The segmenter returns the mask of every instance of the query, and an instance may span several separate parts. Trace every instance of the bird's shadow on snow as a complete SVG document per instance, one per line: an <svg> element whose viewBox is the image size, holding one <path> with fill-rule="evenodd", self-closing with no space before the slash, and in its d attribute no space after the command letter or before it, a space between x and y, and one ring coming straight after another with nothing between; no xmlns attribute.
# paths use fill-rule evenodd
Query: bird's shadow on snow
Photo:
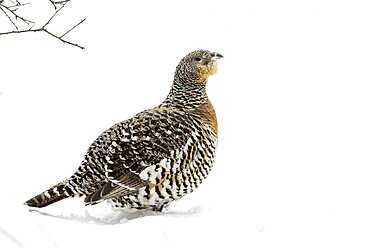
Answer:
<svg viewBox="0 0 370 248"><path fill-rule="evenodd" d="M119 210L111 210L103 216L96 216L88 211L87 210L82 214L74 214L68 215L48 213L38 209L29 209L30 212L35 212L43 216L51 217L65 220L74 221L91 224L108 225L123 224L133 220L149 216L177 217L184 217L195 216L204 211L204 208L201 206L196 206L184 211L169 210L161 212L157 212L146 210L129 211Z"/></svg>

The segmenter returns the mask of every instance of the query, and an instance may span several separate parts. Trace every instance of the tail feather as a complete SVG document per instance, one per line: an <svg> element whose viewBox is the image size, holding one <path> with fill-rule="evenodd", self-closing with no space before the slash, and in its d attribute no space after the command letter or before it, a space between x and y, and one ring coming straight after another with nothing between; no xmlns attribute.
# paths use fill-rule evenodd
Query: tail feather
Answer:
<svg viewBox="0 0 370 248"><path fill-rule="evenodd" d="M74 195L72 191L69 187L66 186L66 182L62 182L52 187L46 191L32 198L25 202L25 205L27 205L31 207L35 207L40 208L44 207L61 200L66 198L71 197Z"/></svg>

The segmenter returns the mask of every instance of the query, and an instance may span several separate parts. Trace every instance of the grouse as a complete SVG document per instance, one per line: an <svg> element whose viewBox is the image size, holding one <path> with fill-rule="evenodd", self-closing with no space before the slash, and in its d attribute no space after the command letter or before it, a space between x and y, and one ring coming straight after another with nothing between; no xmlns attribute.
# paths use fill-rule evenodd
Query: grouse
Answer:
<svg viewBox="0 0 370 248"><path fill-rule="evenodd" d="M91 144L80 166L72 176L29 200L25 204L29 206L41 208L69 197L83 197L86 205L95 204L106 200L115 207L126 209L146 209L160 212L172 202L195 190L208 175L214 163L217 144L218 125L215 111L206 93L206 86L209 76L217 73L217 65L216 60L224 57L218 53L202 50L196 50L185 56L177 66L172 86L166 99L158 106L136 114L133 118L117 123L103 133Z"/></svg>

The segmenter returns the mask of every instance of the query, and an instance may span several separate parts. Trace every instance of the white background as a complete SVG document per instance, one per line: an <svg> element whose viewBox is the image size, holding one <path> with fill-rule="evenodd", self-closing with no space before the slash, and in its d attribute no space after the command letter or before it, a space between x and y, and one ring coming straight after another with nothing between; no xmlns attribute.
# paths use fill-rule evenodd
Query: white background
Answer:
<svg viewBox="0 0 370 248"><path fill-rule="evenodd" d="M1 172L0 247L131 247L285 247L370 247L370 207L369 153L370 145L370 40L369 29L370 19L368 1L291 0L171 1L90 1L73 0L53 21L49 28L60 34L86 16L88 20L65 38L87 48L83 50L67 45L43 33L0 36L0 164ZM219 62L219 73L209 80L208 93L215 107L219 121L219 145L214 171L197 191L171 206L166 214L143 213L144 217L111 211L107 206L85 207L80 199L65 200L37 212L29 212L22 202L71 175L76 169L89 145L103 131L115 123L131 117L136 113L159 104L168 94L176 64L186 53L201 48L221 53L225 58ZM32 1L24 12L42 25L52 12L52 6L46 1ZM0 32L10 30L13 26L0 14Z"/></svg>

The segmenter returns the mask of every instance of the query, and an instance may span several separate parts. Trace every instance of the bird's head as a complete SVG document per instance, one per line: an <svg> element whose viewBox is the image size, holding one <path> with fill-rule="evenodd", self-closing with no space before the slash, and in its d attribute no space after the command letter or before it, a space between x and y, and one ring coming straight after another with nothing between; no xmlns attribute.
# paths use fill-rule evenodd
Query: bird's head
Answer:
<svg viewBox="0 0 370 248"><path fill-rule="evenodd" d="M197 50L190 53L183 58L178 65L176 69L176 74L184 81L192 83L206 83L209 76L215 74L217 71L217 65L216 60L224 57L220 54L216 53L205 50Z"/></svg>

